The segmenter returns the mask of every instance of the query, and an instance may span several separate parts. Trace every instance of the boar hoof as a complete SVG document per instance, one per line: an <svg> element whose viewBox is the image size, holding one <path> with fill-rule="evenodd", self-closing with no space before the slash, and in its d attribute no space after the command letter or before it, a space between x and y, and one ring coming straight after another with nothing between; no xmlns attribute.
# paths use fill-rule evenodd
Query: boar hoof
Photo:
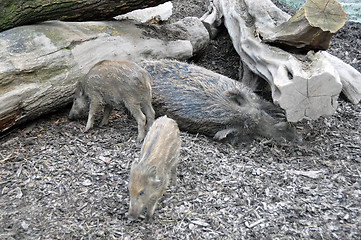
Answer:
<svg viewBox="0 0 361 240"><path fill-rule="evenodd" d="M132 217L134 216L129 215L127 216L128 220L132 222L137 221L137 218Z"/></svg>
<svg viewBox="0 0 361 240"><path fill-rule="evenodd" d="M99 125L99 127L102 127L108 123L103 123L102 121Z"/></svg>
<svg viewBox="0 0 361 240"><path fill-rule="evenodd" d="M138 144L141 144L144 139L144 137L138 136L136 140L137 145Z"/></svg>
<svg viewBox="0 0 361 240"><path fill-rule="evenodd" d="M152 217L147 215L145 218L145 222L148 223L152 223L153 222L153 218Z"/></svg>

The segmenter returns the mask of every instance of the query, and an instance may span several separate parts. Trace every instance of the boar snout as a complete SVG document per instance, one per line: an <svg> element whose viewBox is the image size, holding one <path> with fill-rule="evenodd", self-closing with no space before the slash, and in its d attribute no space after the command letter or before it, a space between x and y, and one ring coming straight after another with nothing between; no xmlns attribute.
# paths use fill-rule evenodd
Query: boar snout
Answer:
<svg viewBox="0 0 361 240"><path fill-rule="evenodd" d="M74 115L71 113L69 113L68 118L70 121L76 120L74 118Z"/></svg>
<svg viewBox="0 0 361 240"><path fill-rule="evenodd" d="M74 110L74 106L70 111L68 117L69 121L70 119L71 121L76 120L85 116L85 115L84 111L76 110Z"/></svg>
<svg viewBox="0 0 361 240"><path fill-rule="evenodd" d="M278 137L281 139L286 142L290 142L294 144L302 144L303 142L303 140L301 136L297 134L295 128L294 128L287 122L279 122L281 123L276 123L274 126L277 132L273 135L277 135L277 133L281 133L282 134Z"/></svg>
<svg viewBox="0 0 361 240"><path fill-rule="evenodd" d="M131 220L135 220L139 218L142 212L143 213L144 211L144 206L143 206L140 204L137 205L139 206L134 206L138 204L136 204L132 201L131 200L129 209L128 214L128 218Z"/></svg>
<svg viewBox="0 0 361 240"><path fill-rule="evenodd" d="M71 121L78 119L78 115L71 111L70 112L68 116L68 119Z"/></svg>

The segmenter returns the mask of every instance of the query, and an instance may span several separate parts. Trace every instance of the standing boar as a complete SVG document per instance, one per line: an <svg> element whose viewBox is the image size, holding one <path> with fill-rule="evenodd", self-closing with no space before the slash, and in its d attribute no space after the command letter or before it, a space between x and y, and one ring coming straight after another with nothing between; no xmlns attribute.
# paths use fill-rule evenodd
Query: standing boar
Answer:
<svg viewBox="0 0 361 240"><path fill-rule="evenodd" d="M76 119L89 111L87 124L84 132L93 127L95 115L100 105L104 105L104 114L100 126L107 124L110 113L114 107L124 104L130 111L136 120L138 125L138 133L137 142L141 142L144 138L147 131L153 122L155 113L151 104L152 95L151 84L151 78L148 72L141 68L135 63L127 61L113 61L105 60L96 64L88 73L83 80L79 82L75 94L72 107L69 116L70 120Z"/></svg>
<svg viewBox="0 0 361 240"><path fill-rule="evenodd" d="M129 184L130 202L129 215L133 218L138 218L146 210L146 220L151 219L158 201L168 186L169 182L174 186L176 183L176 166L178 161L178 157L180 149L180 133L176 122L168 117L164 116L156 120L150 129L142 145L140 157L138 161L134 161L131 167Z"/></svg>
<svg viewBox="0 0 361 240"><path fill-rule="evenodd" d="M164 60L157 60L153 61L143 61L139 65L148 71L152 77L153 105L159 115L167 115L177 121L180 129L195 133L201 133L213 137L218 140L224 140L229 141L234 144L238 142L252 139L259 136L264 137L298 142L300 139L294 128L287 123L284 112L280 108L269 102L260 98L250 89L245 86L241 83L203 68L193 65L176 61Z"/></svg>

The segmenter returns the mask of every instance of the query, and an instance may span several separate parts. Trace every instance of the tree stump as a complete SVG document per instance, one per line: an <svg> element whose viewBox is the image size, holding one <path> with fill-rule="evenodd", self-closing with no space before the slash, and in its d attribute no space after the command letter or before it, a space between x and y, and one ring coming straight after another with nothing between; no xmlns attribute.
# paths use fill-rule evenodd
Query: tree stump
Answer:
<svg viewBox="0 0 361 240"><path fill-rule="evenodd" d="M328 49L331 38L346 22L347 16L341 5L335 0L307 0L305 4L286 22L274 28L274 34L262 36L264 42L275 44L279 44L294 47L305 51L310 50L324 50Z"/></svg>

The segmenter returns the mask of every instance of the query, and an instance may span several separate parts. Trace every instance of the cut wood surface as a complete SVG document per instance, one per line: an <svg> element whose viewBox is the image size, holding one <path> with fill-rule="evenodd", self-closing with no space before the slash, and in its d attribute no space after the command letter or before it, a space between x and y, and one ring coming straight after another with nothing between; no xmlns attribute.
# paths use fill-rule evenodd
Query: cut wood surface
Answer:
<svg viewBox="0 0 361 240"><path fill-rule="evenodd" d="M90 68L98 62L105 59L112 60L125 60L138 61L142 59L158 59L162 58L185 59L192 57L199 51L203 50L208 44L209 36L206 29L198 18L193 17L181 20L173 24L158 26L138 24L132 21L90 22L69 22L51 21L38 24L14 28L0 33L0 86L0 133L14 125L19 124L55 110L70 103L75 89L75 84L88 72Z"/></svg>
<svg viewBox="0 0 361 240"><path fill-rule="evenodd" d="M111 20L115 16L129 12L133 10L154 6L165 2L168 0L153 0L149 1L141 0L135 0L131 1L121 0L117 1L105 0L100 1L96 0L50 0L46 1L38 0L32 0L14 1L0 0L0 31L23 25L35 23L48 20L79 21Z"/></svg>
<svg viewBox="0 0 361 240"><path fill-rule="evenodd" d="M307 0L305 4L300 8L298 12L291 17L288 21L274 28L274 32L270 35L262 35L263 41L275 44L281 44L305 50L324 50L328 49L331 38L346 22L347 16L341 5L335 0Z"/></svg>
<svg viewBox="0 0 361 240"><path fill-rule="evenodd" d="M341 80L347 75L340 75L340 73L330 61L328 56L321 51L317 52L309 51L306 55L292 53L263 42L261 36L267 36L272 35L276 28L289 20L290 16L279 9L269 0L258 1L246 0L237 1L235 0L214 0L211 5L212 11L204 15L201 19L209 26L208 30L216 29L222 19L228 30L234 46L240 57L245 70L244 77L248 77L251 75L246 71L250 71L267 81L271 88L273 101L280 106L286 111L287 119L292 122L296 122L305 119L316 119L322 116L330 115L334 113L338 104L337 100L342 88ZM361 74L355 70L350 76L355 76L357 81L361 81ZM249 82L249 79L241 79L245 82ZM346 71L353 67L349 66ZM357 83L353 85L357 87Z"/></svg>

